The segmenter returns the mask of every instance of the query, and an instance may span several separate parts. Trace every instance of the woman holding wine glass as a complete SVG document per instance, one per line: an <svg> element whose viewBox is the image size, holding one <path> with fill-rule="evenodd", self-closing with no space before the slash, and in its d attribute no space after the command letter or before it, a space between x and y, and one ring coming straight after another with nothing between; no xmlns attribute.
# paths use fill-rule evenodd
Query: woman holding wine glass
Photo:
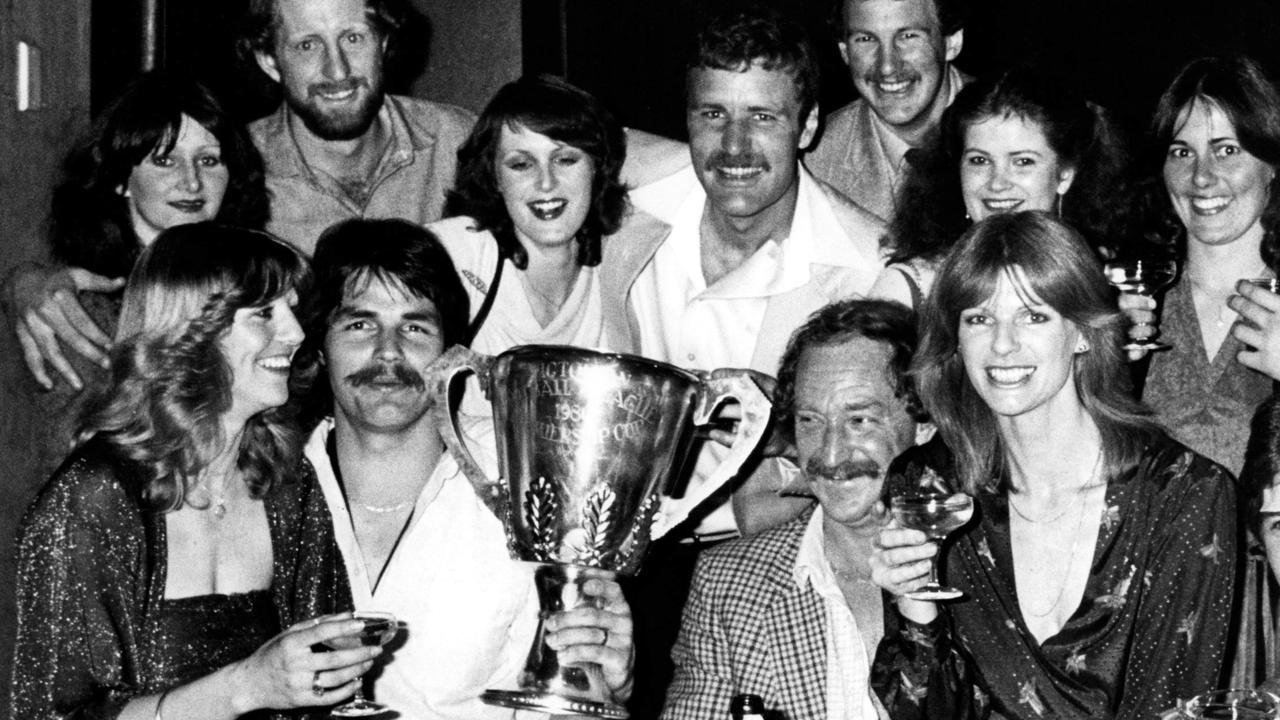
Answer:
<svg viewBox="0 0 1280 720"><path fill-rule="evenodd" d="M1028 212L991 217L969 229L943 265L922 317L922 343L912 370L942 441L910 450L896 461L885 489L889 498L925 490L973 496L974 519L941 544L943 580L967 596L962 602L944 604L905 597L925 584L937 547L923 533L894 523L881 533L871 560L873 581L898 598L873 668L873 684L893 718L1046 717L1150 718L1182 696L1216 686L1223 660L1237 563L1234 488L1224 470L1165 436L1130 395L1121 344L1123 325L1098 260L1079 234L1047 214Z"/></svg>
<svg viewBox="0 0 1280 720"><path fill-rule="evenodd" d="M1256 63L1244 57L1214 57L1195 60L1184 67L1157 103L1145 165L1151 179L1144 195L1146 240L1180 262L1180 276L1164 297L1160 321L1161 340L1172 348L1152 355L1142 397L1173 437L1238 474L1242 468L1249 423L1255 409L1271 392L1272 379L1236 360L1249 347L1230 333L1239 316L1228 303L1242 280L1273 276L1279 248L1275 230L1280 219L1280 197L1273 188L1280 161L1280 96ZM1125 296L1124 306L1154 309L1154 302Z"/></svg>
<svg viewBox="0 0 1280 720"><path fill-rule="evenodd" d="M18 624L13 691L14 718L91 717L201 720L276 717L270 710L332 705L352 695L379 648L313 652L312 647L361 629L348 613L350 596L326 505L310 466L300 466L300 435L289 410L292 356L304 337L292 310L311 275L303 256L267 234L208 222L170 227L143 250L126 289L112 355L111 379L82 414L79 446L43 488L24 518L19 537Z"/></svg>

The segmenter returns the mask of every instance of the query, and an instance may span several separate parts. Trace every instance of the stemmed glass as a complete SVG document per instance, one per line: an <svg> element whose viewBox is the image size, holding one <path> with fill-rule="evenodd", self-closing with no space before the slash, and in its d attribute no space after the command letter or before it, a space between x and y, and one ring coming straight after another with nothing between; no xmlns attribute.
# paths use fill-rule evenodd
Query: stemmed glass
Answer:
<svg viewBox="0 0 1280 720"><path fill-rule="evenodd" d="M363 628L357 633L329 639L323 644L334 650L352 649L364 646L381 646L388 642L397 634L399 627L395 616L389 613L356 611L352 618L364 623ZM363 693L363 677L351 700L331 710L331 717L363 717L380 714L388 710L387 706L364 698Z"/></svg>
<svg viewBox="0 0 1280 720"><path fill-rule="evenodd" d="M1267 692L1244 689L1225 689L1203 693L1180 705L1178 717L1194 719L1229 718L1240 720L1263 720L1277 717L1277 712L1280 707L1280 698Z"/></svg>
<svg viewBox="0 0 1280 720"><path fill-rule="evenodd" d="M933 493L912 495L896 496L891 499L891 513L901 526L923 532L932 541L939 543L952 532L969 522L973 514L972 497L964 493L947 494ZM917 590L905 593L906 598L934 601L955 599L964 595L960 590L942 585L937 580L938 554L930 560L930 576L926 585Z"/></svg>
<svg viewBox="0 0 1280 720"><path fill-rule="evenodd" d="M1131 260L1107 262L1104 268L1105 277L1110 284L1123 292L1136 294L1145 297L1150 297L1158 290L1168 285L1174 280L1177 270L1177 261L1166 259L1131 259ZM1135 323L1134 328L1145 326L1152 328L1152 333L1144 340L1134 339L1122 346L1124 350L1137 350L1154 351L1171 349L1169 345L1155 341L1159 333L1158 329L1149 323Z"/></svg>

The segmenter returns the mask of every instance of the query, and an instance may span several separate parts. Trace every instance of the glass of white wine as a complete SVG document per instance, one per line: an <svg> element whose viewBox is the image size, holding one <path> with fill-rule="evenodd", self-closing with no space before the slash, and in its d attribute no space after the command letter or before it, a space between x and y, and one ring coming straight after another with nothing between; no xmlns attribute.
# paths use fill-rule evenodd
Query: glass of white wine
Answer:
<svg viewBox="0 0 1280 720"><path fill-rule="evenodd" d="M1173 282L1177 272L1177 264L1175 260L1138 258L1122 261L1107 262L1104 268L1105 277L1111 285L1126 293L1130 293L1145 297L1152 297L1155 292ZM1150 334L1144 340L1134 339L1122 346L1124 350L1137 350L1154 351L1171 349L1169 345L1155 340L1159 333L1158 329L1152 324L1143 322L1134 324L1129 336L1134 337L1134 329L1145 326L1151 328Z"/></svg>
<svg viewBox="0 0 1280 720"><path fill-rule="evenodd" d="M331 649L340 650L386 645L399 631L399 626L395 616L389 613L358 611L353 614L353 619L360 621L365 625L356 633L332 638L323 643ZM363 698L363 677L352 700L331 710L331 717L363 717L381 714L388 710L388 706Z"/></svg>
<svg viewBox="0 0 1280 720"><path fill-rule="evenodd" d="M891 499L891 511L893 516L902 527L922 531L932 542L939 543L955 530L969 522L973 514L972 497L964 493L946 494L932 493L924 494L896 496ZM938 581L937 570L938 554L931 559L929 580L922 588L905 594L909 599L934 601L956 599L963 595L961 590L941 585Z"/></svg>

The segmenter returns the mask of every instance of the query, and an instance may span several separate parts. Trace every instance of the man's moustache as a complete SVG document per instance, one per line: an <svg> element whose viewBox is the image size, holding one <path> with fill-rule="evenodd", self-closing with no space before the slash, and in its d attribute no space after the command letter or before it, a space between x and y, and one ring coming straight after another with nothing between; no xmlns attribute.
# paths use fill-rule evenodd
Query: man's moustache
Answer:
<svg viewBox="0 0 1280 720"><path fill-rule="evenodd" d="M833 466L825 464L815 458L806 463L805 470L806 475L811 479L820 478L836 481L845 481L860 477L879 478L881 474L881 467L872 460L849 460Z"/></svg>
<svg viewBox="0 0 1280 720"><path fill-rule="evenodd" d="M766 171L771 170L771 165L766 158L754 154L734 155L722 152L716 152L706 162L706 167L711 170L727 167L761 167Z"/></svg>
<svg viewBox="0 0 1280 720"><path fill-rule="evenodd" d="M377 383L382 384L394 382L410 387L418 391L425 390L425 382L421 374L406 365L397 363L398 364L368 366L348 375L346 379L347 383L354 387Z"/></svg>

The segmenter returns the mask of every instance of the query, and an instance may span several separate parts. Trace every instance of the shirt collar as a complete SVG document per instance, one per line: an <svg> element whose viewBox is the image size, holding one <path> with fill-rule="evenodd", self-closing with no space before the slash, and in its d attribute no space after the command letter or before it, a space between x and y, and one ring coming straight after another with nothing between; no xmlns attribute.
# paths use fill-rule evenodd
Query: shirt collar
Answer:
<svg viewBox="0 0 1280 720"><path fill-rule="evenodd" d="M314 177L314 173L303 157L289 120L294 114L287 102L282 101L276 111L266 119L261 133L263 139L260 147L268 174L284 177L309 176ZM434 143L434 137L419 137L408 124L398 104L398 99L386 94L378 114L379 120L389 129L390 141L379 164L378 173L383 172L383 168L396 168L411 161L415 152Z"/></svg>
<svg viewBox="0 0 1280 720"><path fill-rule="evenodd" d="M785 293L807 284L811 277L811 264L820 261L815 243L815 226L814 209L820 205L815 201L821 192L812 176L798 164L798 185L795 209L787 235L782 241L767 240L747 261L719 281L712 291L718 297L765 297ZM701 274L700 235L701 221L707 198L705 190L699 181L676 211L673 220L674 227L690 229L700 241L682 244L682 264L690 268L690 279L699 292L707 290Z"/></svg>
<svg viewBox="0 0 1280 720"><path fill-rule="evenodd" d="M822 507L817 505L807 524L798 551L792 575L797 586L803 590L808 583L820 596L842 596L835 577L825 553L825 532L823 522L825 516Z"/></svg>
<svg viewBox="0 0 1280 720"><path fill-rule="evenodd" d="M913 147L897 136L892 129L868 106L871 127L884 155L890 162L890 167L895 184L905 167L905 155ZM947 90L946 107L950 106L956 95L966 82L966 77L949 62L946 67Z"/></svg>

